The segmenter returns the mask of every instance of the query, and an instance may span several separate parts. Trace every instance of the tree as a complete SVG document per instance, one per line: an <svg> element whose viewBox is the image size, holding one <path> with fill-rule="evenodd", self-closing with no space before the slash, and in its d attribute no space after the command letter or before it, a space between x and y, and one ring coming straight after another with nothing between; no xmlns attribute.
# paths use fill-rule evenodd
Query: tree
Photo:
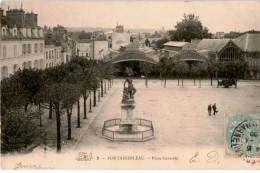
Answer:
<svg viewBox="0 0 260 173"><path fill-rule="evenodd" d="M183 79L184 75L188 72L189 68L188 64L184 61L178 61L175 65L175 70L178 75L181 75L182 79L182 89L183 87Z"/></svg>
<svg viewBox="0 0 260 173"><path fill-rule="evenodd" d="M39 137L40 134L42 134L42 130L39 127L35 122L35 117L37 117L37 112L33 112L29 111L25 112L23 109L17 108L13 108L12 111L8 111L5 115L1 117L1 152L4 153L16 151L21 151L26 150L26 148L34 142L35 138ZM38 141L41 142L43 141Z"/></svg>
<svg viewBox="0 0 260 173"><path fill-rule="evenodd" d="M196 75L199 76L199 87L201 87L201 78L204 73L204 76L207 72L208 68L207 64L203 62L200 62L195 65L193 65L191 70L193 71L195 77Z"/></svg>
<svg viewBox="0 0 260 173"><path fill-rule="evenodd" d="M65 110L67 114L68 130L68 138L66 139L70 140L71 138L71 118L73 106L78 100L81 94L81 92L80 85L73 84L69 84L65 83L64 85L63 83L63 90L65 90L64 96L61 101L62 103L62 107L60 108L65 109Z"/></svg>
<svg viewBox="0 0 260 173"><path fill-rule="evenodd" d="M244 76L245 72L248 70L248 66L247 62L242 61L238 60L236 61L225 61L223 62L219 61L218 64L218 72L219 76L223 77L227 79L235 80L235 87L237 87L237 79L240 77Z"/></svg>
<svg viewBox="0 0 260 173"><path fill-rule="evenodd" d="M92 33L91 32L87 32L87 33L83 30L78 36L79 39L91 39L92 37Z"/></svg>
<svg viewBox="0 0 260 173"><path fill-rule="evenodd" d="M164 45L162 45L169 41L167 38L162 38L164 39L161 39L157 41L156 42L156 47L159 49L163 49L164 47Z"/></svg>
<svg viewBox="0 0 260 173"><path fill-rule="evenodd" d="M154 69L154 65L150 63L146 62L140 62L139 66L141 73L144 73L145 75L145 86L148 87L148 74L152 72Z"/></svg>
<svg viewBox="0 0 260 173"><path fill-rule="evenodd" d="M150 46L150 42L147 38L145 41L145 46L146 46L150 47L151 45Z"/></svg>
<svg viewBox="0 0 260 173"><path fill-rule="evenodd" d="M170 34L170 39L176 41L184 41L189 42L193 39L211 38L212 36L211 32L210 34L207 27L203 27L203 26L198 16L196 16L193 14L187 14L189 15L184 14L184 16L181 22L177 22L177 23L175 26L175 30L172 30L168 31L169 36Z"/></svg>
<svg viewBox="0 0 260 173"><path fill-rule="evenodd" d="M12 77L13 81L14 79L15 81L19 87L20 93L22 98L23 96L25 112L27 110L29 104L34 104L37 98L36 96L39 92L41 87L43 83L41 75L42 75L42 71L41 70L33 69L29 68L29 69L18 70Z"/></svg>
<svg viewBox="0 0 260 173"><path fill-rule="evenodd" d="M46 83L41 89L39 94L41 98L44 103L50 103L51 100L52 102L56 112L57 135L57 152L61 152L61 136L60 132L61 124L61 116L62 102L66 96L65 94L67 91L65 85L66 87L66 83L65 81L68 76L68 67L67 69L65 65L60 65L47 70L43 75L47 79Z"/></svg>
<svg viewBox="0 0 260 173"><path fill-rule="evenodd" d="M166 87L166 83L167 77L171 72L172 66L171 66L173 61L168 59L168 58L164 56L160 58L155 67L156 67L156 68L160 73L161 74L164 76L164 87Z"/></svg>
<svg viewBox="0 0 260 173"><path fill-rule="evenodd" d="M212 87L213 83L212 81L213 81L212 77L213 79L213 76L215 76L217 72L217 63L215 59L211 58L207 61L208 68L207 73L209 74L211 81L211 85Z"/></svg>

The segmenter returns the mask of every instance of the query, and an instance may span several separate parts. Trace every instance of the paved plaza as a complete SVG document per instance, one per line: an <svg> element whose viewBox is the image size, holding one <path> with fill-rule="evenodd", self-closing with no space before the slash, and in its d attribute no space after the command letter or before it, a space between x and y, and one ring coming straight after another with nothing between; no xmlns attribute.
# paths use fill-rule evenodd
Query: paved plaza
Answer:
<svg viewBox="0 0 260 173"><path fill-rule="evenodd" d="M184 80L184 89L177 85L177 80L168 80L166 89L159 80L148 80L149 87L145 89L144 80L140 79L134 79L134 85L137 90L135 97L136 104L135 113L135 118L143 118L152 121L155 131L155 138L151 140L142 143L136 142L113 142L101 137L101 131L105 120L116 118L120 118L121 114L120 102L122 98L123 84L124 80L118 79L114 81L113 88L109 91L111 93L105 103L75 147L75 150L91 149L102 148L106 149L129 148L135 148L155 151L167 147L167 148L183 146L185 147L192 146L224 146L224 114L245 113L255 114L260 112L260 81L238 81L238 88L216 88L216 81L213 82L213 86L210 86L210 80L202 80L202 87L198 88L198 80L195 87L192 80ZM216 116L208 116L207 105L217 103L218 112Z"/></svg>

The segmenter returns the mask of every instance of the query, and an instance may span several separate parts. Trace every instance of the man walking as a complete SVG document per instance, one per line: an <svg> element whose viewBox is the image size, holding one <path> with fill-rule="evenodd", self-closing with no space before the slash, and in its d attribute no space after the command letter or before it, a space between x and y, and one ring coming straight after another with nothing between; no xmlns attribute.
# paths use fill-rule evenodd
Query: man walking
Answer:
<svg viewBox="0 0 260 173"><path fill-rule="evenodd" d="M215 115L218 111L217 110L216 103L214 103L213 107L212 105L213 111L213 115Z"/></svg>
<svg viewBox="0 0 260 173"><path fill-rule="evenodd" d="M211 115L212 107L210 103L208 106L208 113L210 117Z"/></svg>

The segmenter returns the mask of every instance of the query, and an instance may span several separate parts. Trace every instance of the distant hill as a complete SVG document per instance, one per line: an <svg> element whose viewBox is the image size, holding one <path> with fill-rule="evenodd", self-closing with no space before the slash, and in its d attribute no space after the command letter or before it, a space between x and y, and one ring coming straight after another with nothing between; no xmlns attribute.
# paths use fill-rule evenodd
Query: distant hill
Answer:
<svg viewBox="0 0 260 173"><path fill-rule="evenodd" d="M106 31L111 31L115 28L110 28L94 27L66 27L68 31L76 32L81 31L85 30L83 31L87 32L100 31L108 32ZM136 33L145 33L143 32L154 33L156 31L161 31L158 29L159 30L153 29L131 29L125 28L125 31L128 31Z"/></svg>

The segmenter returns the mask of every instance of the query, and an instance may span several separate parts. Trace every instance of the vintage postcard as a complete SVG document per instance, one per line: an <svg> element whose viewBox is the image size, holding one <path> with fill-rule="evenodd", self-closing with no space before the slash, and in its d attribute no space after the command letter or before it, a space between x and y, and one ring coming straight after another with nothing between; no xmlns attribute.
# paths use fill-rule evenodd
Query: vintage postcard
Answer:
<svg viewBox="0 0 260 173"><path fill-rule="evenodd" d="M1 31L0 51L1 79L1 170L116 170L193 169L249 169L256 170L260 169L260 14L260 1L254 1L111 1L69 1L35 1L1 1Z"/></svg>

